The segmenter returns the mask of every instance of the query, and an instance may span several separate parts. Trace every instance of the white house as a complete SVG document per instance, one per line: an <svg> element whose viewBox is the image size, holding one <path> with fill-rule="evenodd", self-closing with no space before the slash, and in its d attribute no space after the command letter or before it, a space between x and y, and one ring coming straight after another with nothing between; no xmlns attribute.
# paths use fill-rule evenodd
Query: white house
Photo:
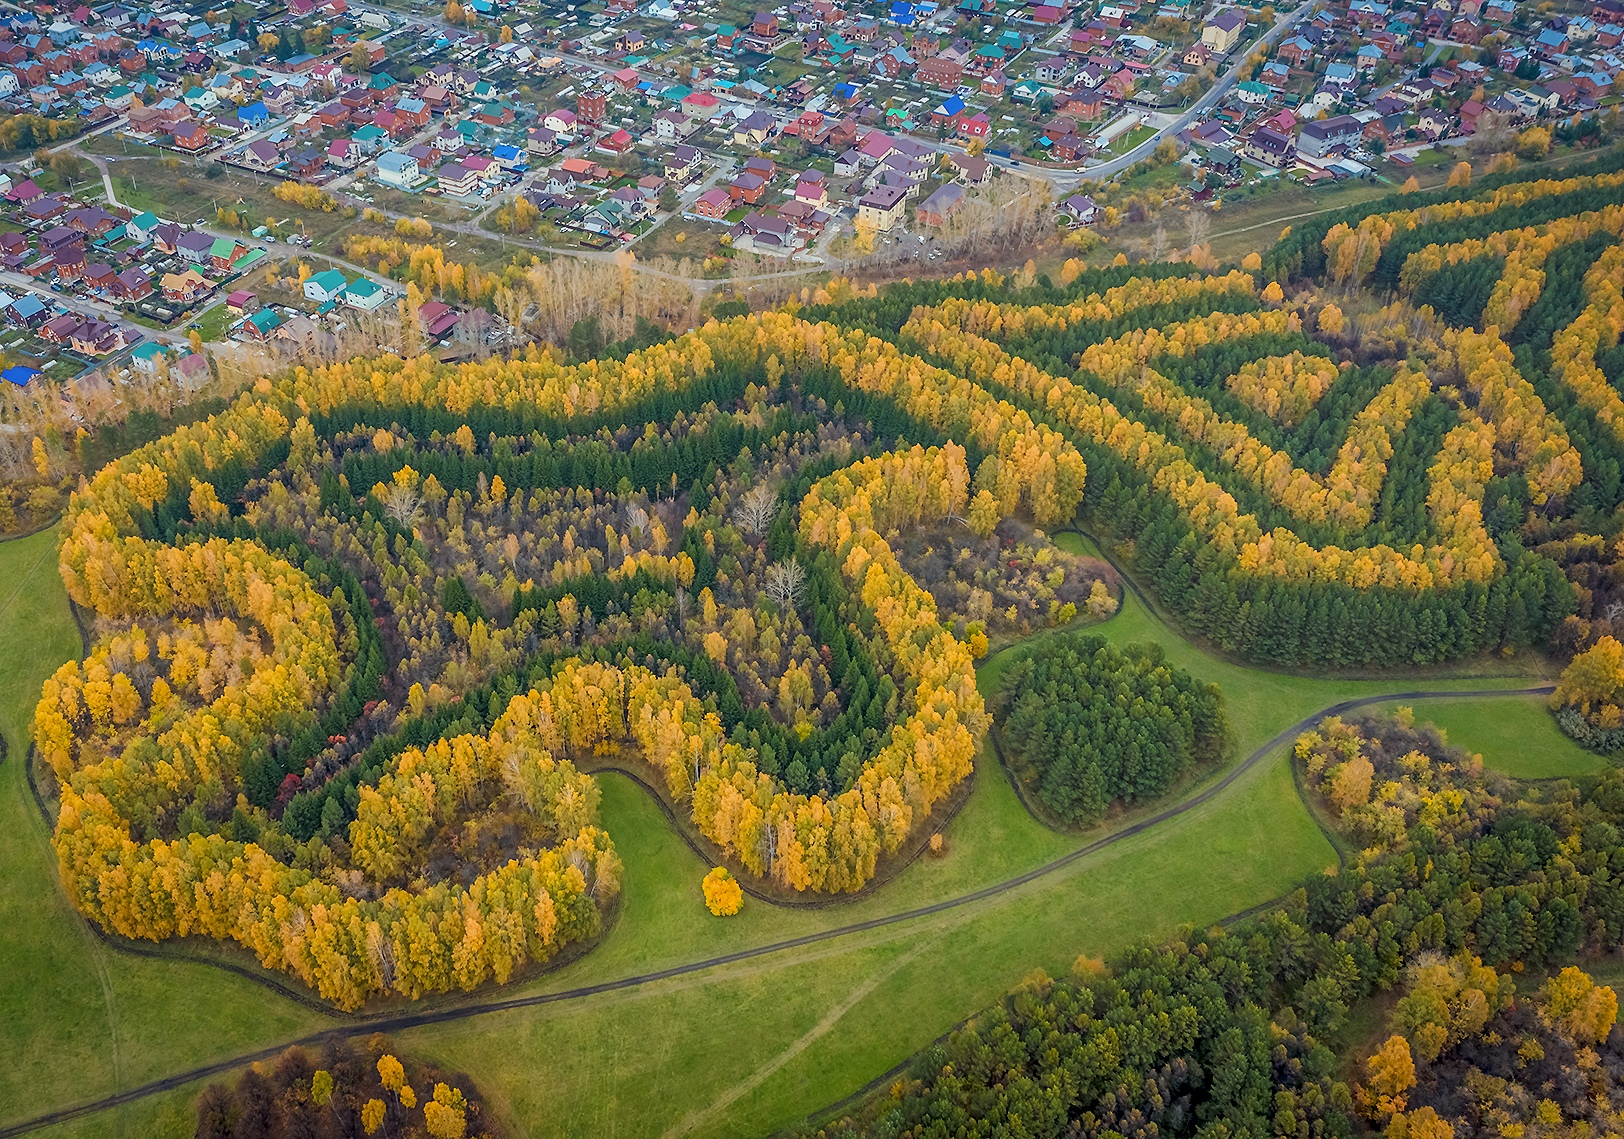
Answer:
<svg viewBox="0 0 1624 1139"><path fill-rule="evenodd" d="M331 269L313 275L304 282L303 293L306 298L321 303L338 299L349 284L342 271Z"/></svg>
<svg viewBox="0 0 1624 1139"><path fill-rule="evenodd" d="M374 311L389 300L389 294L383 288L370 278L362 277L353 282L343 290L342 301L346 306L366 311Z"/></svg>
<svg viewBox="0 0 1624 1139"><path fill-rule="evenodd" d="M424 180L416 159L409 154L396 151L388 151L378 157L376 164L376 174L378 181L401 190L411 190Z"/></svg>

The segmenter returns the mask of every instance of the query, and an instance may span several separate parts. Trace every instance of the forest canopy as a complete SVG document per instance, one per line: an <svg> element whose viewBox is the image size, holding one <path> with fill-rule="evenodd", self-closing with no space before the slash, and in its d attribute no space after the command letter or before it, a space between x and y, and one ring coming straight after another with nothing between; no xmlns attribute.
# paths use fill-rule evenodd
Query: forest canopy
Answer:
<svg viewBox="0 0 1624 1139"><path fill-rule="evenodd" d="M1131 805L1159 797L1192 765L1215 762L1224 755L1229 731L1219 689L1167 663L1160 644L1117 646L1094 634L1060 634L1044 639L1009 667L994 705L994 717L1016 771L1047 807L1069 825L1094 820L1114 804Z"/></svg>

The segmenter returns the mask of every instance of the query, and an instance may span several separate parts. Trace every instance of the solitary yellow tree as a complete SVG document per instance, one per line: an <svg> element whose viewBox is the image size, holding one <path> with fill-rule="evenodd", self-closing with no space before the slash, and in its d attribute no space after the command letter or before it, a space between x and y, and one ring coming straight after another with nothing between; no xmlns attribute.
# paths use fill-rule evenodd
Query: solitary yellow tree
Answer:
<svg viewBox="0 0 1624 1139"><path fill-rule="evenodd" d="M1462 161L1454 167L1448 180L1448 186L1452 188L1463 188L1470 185L1472 171L1470 163Z"/></svg>
<svg viewBox="0 0 1624 1139"><path fill-rule="evenodd" d="M714 916L731 916L737 914L742 906L742 889L740 885L724 867L716 867L705 876L702 885L707 907Z"/></svg>

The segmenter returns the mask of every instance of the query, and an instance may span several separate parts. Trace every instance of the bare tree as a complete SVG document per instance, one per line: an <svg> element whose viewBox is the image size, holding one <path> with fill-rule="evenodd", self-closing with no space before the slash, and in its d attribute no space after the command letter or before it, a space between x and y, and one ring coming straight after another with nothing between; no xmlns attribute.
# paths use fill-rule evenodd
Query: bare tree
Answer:
<svg viewBox="0 0 1624 1139"><path fill-rule="evenodd" d="M735 523L748 533L759 535L766 533L778 511L778 495L775 489L764 483L759 484L743 494L734 507L733 516Z"/></svg>
<svg viewBox="0 0 1624 1139"><path fill-rule="evenodd" d="M387 487L384 498L384 508L387 515L403 529L411 530L421 508L421 497L414 488L396 483Z"/></svg>
<svg viewBox="0 0 1624 1139"><path fill-rule="evenodd" d="M1165 229L1162 225L1158 224L1152 234L1150 247L1149 260L1153 262L1161 262L1165 257L1169 249L1169 239Z"/></svg>
<svg viewBox="0 0 1624 1139"><path fill-rule="evenodd" d="M1192 206L1187 221L1189 241L1189 246L1192 252L1207 241L1210 230L1210 216L1207 211L1198 206Z"/></svg>
<svg viewBox="0 0 1624 1139"><path fill-rule="evenodd" d="M780 606L789 607L798 603L805 588L806 572L796 558L792 557L785 561L776 563L765 571L765 591L768 597Z"/></svg>

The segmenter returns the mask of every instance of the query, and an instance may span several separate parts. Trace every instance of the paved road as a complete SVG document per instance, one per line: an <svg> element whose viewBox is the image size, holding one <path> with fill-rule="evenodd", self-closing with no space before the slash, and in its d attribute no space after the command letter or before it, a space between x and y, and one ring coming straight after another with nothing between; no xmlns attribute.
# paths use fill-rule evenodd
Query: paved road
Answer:
<svg viewBox="0 0 1624 1139"><path fill-rule="evenodd" d="M1306 0L1299 7L1277 18L1274 24L1255 42L1240 53L1240 59L1188 110L1125 155L1079 172L1074 181L1105 181L1152 154L1161 142L1187 128L1202 114L1217 104L1239 80L1249 58L1256 50L1267 47L1288 28L1293 26L1313 9L1318 0ZM1057 183L1062 181L1061 172L1052 172L1051 176Z"/></svg>
<svg viewBox="0 0 1624 1139"><path fill-rule="evenodd" d="M1284 729L1210 786L1173 806L1006 881L930 905L664 969L568 990L473 1002L466 1005L343 1023L329 1030L206 1065L71 1107L52 1111L0 1129L0 1139L6 1139L145 1099L278 1055L291 1045L316 1046L329 1037L362 1037L376 1032L397 1033L426 1025L452 1022L518 1009L584 1000L602 994L644 987L654 983L941 914L1013 892L1092 855L1189 812L1209 802L1260 762L1327 715L1340 715L1372 704L1440 698L1541 695L1554 691L1552 684L1518 689L1456 690L1416 690L1367 696L1338 702Z"/></svg>

